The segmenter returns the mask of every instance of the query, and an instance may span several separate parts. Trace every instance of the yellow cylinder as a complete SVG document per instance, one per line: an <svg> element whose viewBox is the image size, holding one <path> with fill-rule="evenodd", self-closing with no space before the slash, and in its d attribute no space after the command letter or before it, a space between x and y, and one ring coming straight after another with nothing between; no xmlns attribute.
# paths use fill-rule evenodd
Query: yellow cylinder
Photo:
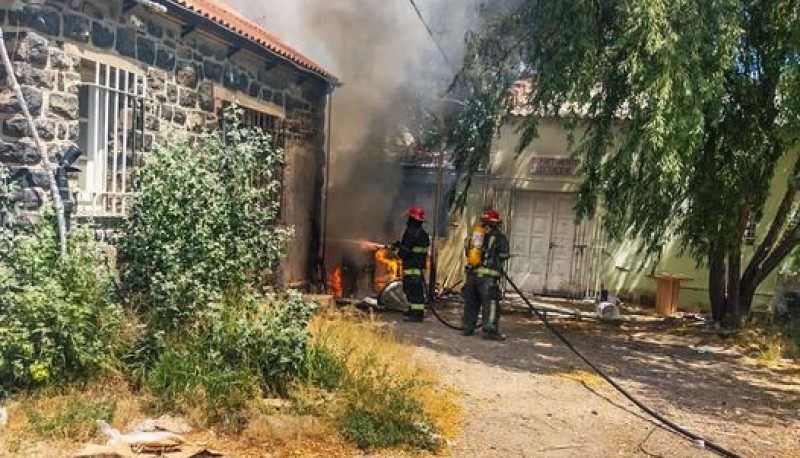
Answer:
<svg viewBox="0 0 800 458"><path fill-rule="evenodd" d="M477 224L473 226L471 235L469 241L467 255L467 261L468 265L474 267L480 265L482 261L482 251L486 230L484 226L480 224Z"/></svg>

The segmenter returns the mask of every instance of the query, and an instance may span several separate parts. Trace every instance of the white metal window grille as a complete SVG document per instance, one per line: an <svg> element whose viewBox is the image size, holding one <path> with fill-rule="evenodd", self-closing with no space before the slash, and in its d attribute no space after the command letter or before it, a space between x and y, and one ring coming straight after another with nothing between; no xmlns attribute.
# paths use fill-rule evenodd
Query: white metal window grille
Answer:
<svg viewBox="0 0 800 458"><path fill-rule="evenodd" d="M284 149L286 140L285 122L278 117L263 113L252 109L244 108L241 120L243 126L259 128L270 135L272 139L274 147ZM267 170L265 166L259 164L253 172L252 180L255 186L266 184L269 180L268 175L283 177L284 170L281 166L276 170L272 170L272 174L266 174ZM279 221L283 221L284 217L285 199L284 187L282 182L279 200L279 210L278 217Z"/></svg>
<svg viewBox="0 0 800 458"><path fill-rule="evenodd" d="M82 84L79 92L80 106L80 135L79 146L84 153L79 164L81 171L77 195L78 214L84 216L123 216L126 212L126 202L131 192L131 176L137 153L141 148L143 136L143 102L148 90L146 78L142 75L99 62L84 61L83 65Z"/></svg>

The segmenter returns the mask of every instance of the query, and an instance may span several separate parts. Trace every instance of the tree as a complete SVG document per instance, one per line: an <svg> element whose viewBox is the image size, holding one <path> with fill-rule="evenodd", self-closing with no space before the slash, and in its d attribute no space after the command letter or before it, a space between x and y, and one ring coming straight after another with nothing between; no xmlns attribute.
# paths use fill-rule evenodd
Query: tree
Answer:
<svg viewBox="0 0 800 458"><path fill-rule="evenodd" d="M590 217L602 210L604 224L612 238L636 236L644 241L649 255L658 256L666 239L677 236L684 250L710 271L710 300L715 320L728 316L735 322L749 310L756 288L798 246L800 165L797 160L800 113L800 3L796 0L683 0L642 2L634 0L526 0L490 21L469 41L465 65L456 81L469 86L492 88L480 97L502 101L507 91L484 81L505 81L509 73L530 72L536 80L528 101L532 113L523 120L521 150L535 137L537 117L558 114L573 133L578 125L586 132L573 140L573 153L582 158L584 176L577 211L578 217ZM787 176L776 215L766 215L764 211L773 178ZM743 233L749 221L765 226L750 257L743 255ZM776 176L780 163L791 165ZM457 147L456 154L471 154ZM505 109L501 103L492 104L497 109Z"/></svg>

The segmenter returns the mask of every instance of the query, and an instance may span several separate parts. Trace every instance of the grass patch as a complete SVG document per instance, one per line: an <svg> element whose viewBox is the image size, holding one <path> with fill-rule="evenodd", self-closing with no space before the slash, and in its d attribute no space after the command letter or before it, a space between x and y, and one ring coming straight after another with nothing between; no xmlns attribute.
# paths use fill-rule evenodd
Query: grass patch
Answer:
<svg viewBox="0 0 800 458"><path fill-rule="evenodd" d="M291 392L296 412L326 418L346 440L365 450L382 449L394 449L438 451L444 448L448 439L454 439L460 429L462 411L455 401L457 394L452 390L440 389L432 372L412 359L410 349L398 341L389 326L369 318L345 315L318 316L312 323L312 341L309 346L301 380L293 386Z"/></svg>
<svg viewBox="0 0 800 458"><path fill-rule="evenodd" d="M91 400L79 398L74 398L68 403L49 414L43 414L37 410L26 409L25 413L30 424L37 435L44 438L57 439L88 440L96 436L97 430L96 420L112 421L116 406L115 400Z"/></svg>
<svg viewBox="0 0 800 458"><path fill-rule="evenodd" d="M247 420L246 407L260 395L259 379L249 371L228 367L211 357L198 352L190 351L168 351L162 355L150 373L148 381L155 398L153 407L160 412L177 412L187 415L190 421L199 425L216 425L228 430L236 430L244 426Z"/></svg>
<svg viewBox="0 0 800 458"><path fill-rule="evenodd" d="M761 364L770 367L778 366L784 363L787 359L796 361L800 360L800 345L798 345L798 339L789 330L777 326L765 328L749 328L744 330L738 338L738 345L746 350L748 354Z"/></svg>
<svg viewBox="0 0 800 458"><path fill-rule="evenodd" d="M142 395L136 396L130 392L124 380L117 378L110 378L87 385L56 389L42 389L23 396L14 398L9 404L9 422L5 429L8 434L25 442L40 440L75 443L82 443L98 438L97 420L102 420L119 425L127 425L144 417L141 407L146 398Z"/></svg>
<svg viewBox="0 0 800 458"><path fill-rule="evenodd" d="M576 369L571 371L559 372L555 374L556 376L572 380L578 382L591 389L598 389L606 386L606 382L598 375L594 373L579 369Z"/></svg>

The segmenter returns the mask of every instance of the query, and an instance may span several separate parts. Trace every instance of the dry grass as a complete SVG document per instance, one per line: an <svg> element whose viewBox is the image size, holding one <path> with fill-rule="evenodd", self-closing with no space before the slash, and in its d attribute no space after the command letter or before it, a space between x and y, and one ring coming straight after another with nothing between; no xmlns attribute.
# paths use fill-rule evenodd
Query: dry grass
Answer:
<svg viewBox="0 0 800 458"><path fill-rule="evenodd" d="M360 361L370 360L372 368L385 368L397 381L414 380L420 383L412 389L413 396L420 401L435 430L446 440L453 440L458 436L463 420L463 411L457 402L459 394L454 388L440 386L434 371L415 360L409 346L398 340L392 326L378 320L373 316L351 311L346 311L342 313L316 317L311 325L313 337L346 362L351 373L365 370Z"/></svg>
<svg viewBox="0 0 800 458"><path fill-rule="evenodd" d="M152 398L145 394L132 392L122 375L94 383L86 387L37 393L17 398L9 406L9 423L0 433L0 456L18 457L37 456L63 456L65 451L76 451L88 442L102 443L105 439L96 431L94 420L100 406L113 406L109 423L124 432L148 416ZM360 450L347 442L335 427L334 415L343 404L343 393L335 393L301 383L292 387L293 404L271 405L257 399L246 411L247 426L236 435L212 430L200 430L186 436L187 441L238 457L284 456L289 457L341 457L358 455ZM392 327L370 316L353 311L316 316L311 326L314 341L323 344L344 362L351 373L376 370L381 367L397 380L413 380L420 382L412 388L413 397L421 403L435 430L447 441L455 439L461 430L463 412L457 403L458 393L453 389L439 386L433 371L414 360L411 349L396 338ZM54 419L54 434L42 436L41 419ZM384 450L377 453L394 456L415 454L404 450ZM69 410L81 413L77 418L62 415ZM297 405L309 405L309 412L299 412ZM368 366L359 363L367 360L374 364ZM186 417L193 423L190 411Z"/></svg>
<svg viewBox="0 0 800 458"><path fill-rule="evenodd" d="M78 450L83 443L104 439L98 435L96 420L103 419L119 428L124 428L146 417L143 409L146 399L131 392L126 381L120 376L113 376L101 381L94 382L86 386L55 390L43 390L15 398L8 406L9 421L0 437L0 456L65 456L65 450Z"/></svg>
<svg viewBox="0 0 800 458"><path fill-rule="evenodd" d="M779 368L788 365L796 365L800 360L800 347L797 342L784 332L777 329L748 328L737 336L735 343L760 364L770 368Z"/></svg>
<svg viewBox="0 0 800 458"><path fill-rule="evenodd" d="M584 370L576 369L570 371L554 373L554 375L581 383L588 388L596 390L607 386L605 381L601 377L594 373Z"/></svg>

